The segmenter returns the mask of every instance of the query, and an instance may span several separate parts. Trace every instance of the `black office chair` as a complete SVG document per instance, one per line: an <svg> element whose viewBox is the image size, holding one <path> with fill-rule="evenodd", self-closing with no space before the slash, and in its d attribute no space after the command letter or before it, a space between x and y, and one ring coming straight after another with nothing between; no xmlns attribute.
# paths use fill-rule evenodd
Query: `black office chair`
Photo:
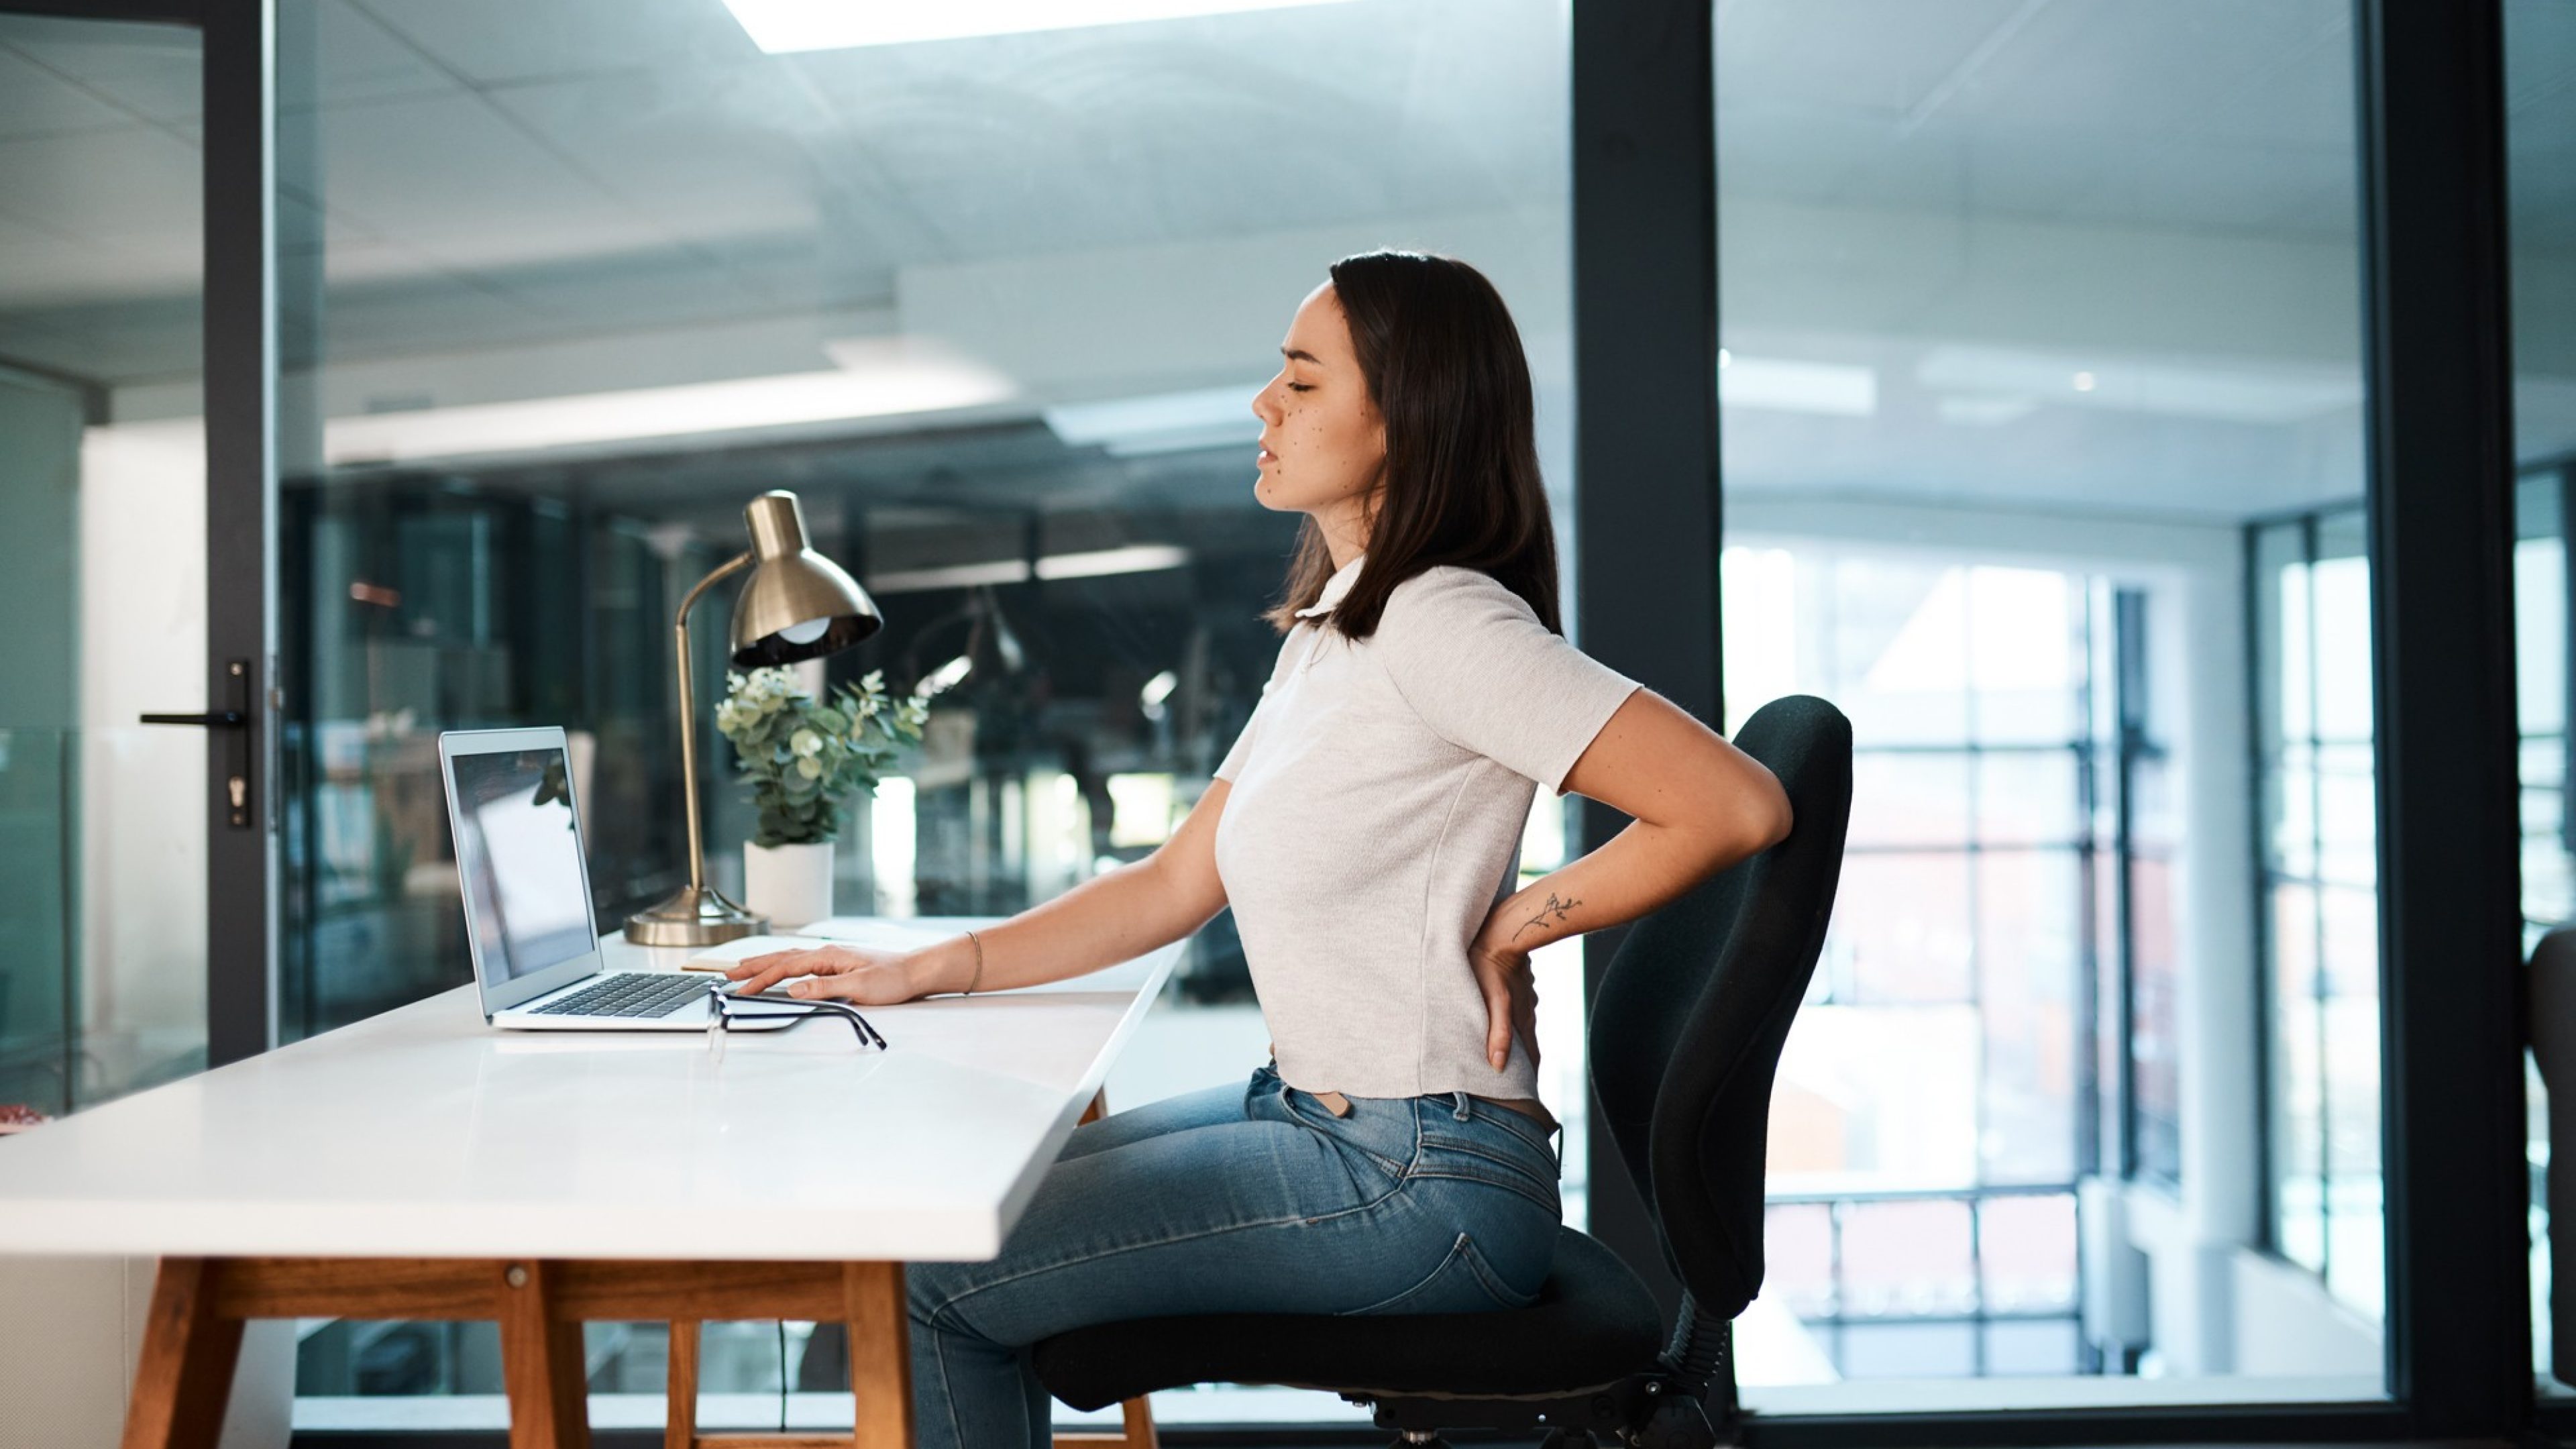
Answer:
<svg viewBox="0 0 2576 1449"><path fill-rule="evenodd" d="M1770 1093L1783 1043L1819 956L1841 866L1852 781L1850 723L1829 702L1799 695L1769 703L1746 721L1734 741L1781 779L1795 812L1791 836L1631 926L1594 1000L1587 1047L1602 1120L1647 1205L1665 1261L1684 1285L1683 1311L1667 1343L1657 1303L1635 1273L1592 1237L1565 1228L1539 1299L1526 1309L1435 1315L1176 1315L1088 1326L1037 1343L1033 1363L1054 1397L1086 1411L1162 1389L1211 1381L1325 1388L1366 1406L1401 1445L1440 1445L1443 1427L1546 1433L1548 1448L1595 1443L1699 1449L1717 1442L1704 1402L1713 1381L1730 1390L1717 1421L1732 1425L1731 1379L1720 1376L1733 1319L1756 1295L1763 1271L1765 1137Z"/></svg>

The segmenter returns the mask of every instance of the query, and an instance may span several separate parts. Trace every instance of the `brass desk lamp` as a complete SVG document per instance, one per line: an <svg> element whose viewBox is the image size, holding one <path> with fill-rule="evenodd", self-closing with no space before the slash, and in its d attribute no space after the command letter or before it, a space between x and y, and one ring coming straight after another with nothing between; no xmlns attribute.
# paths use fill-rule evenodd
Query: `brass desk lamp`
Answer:
<svg viewBox="0 0 2576 1449"><path fill-rule="evenodd" d="M625 938L634 943L656 946L705 946L761 932L769 922L706 884L696 762L689 615L711 586L747 568L752 570L736 599L732 616L730 663L744 669L793 663L828 655L872 636L884 623L873 601L844 570L808 546L800 504L794 493L775 489L753 499L744 512L753 547L722 564L690 589L674 622L690 877L686 888L626 921Z"/></svg>

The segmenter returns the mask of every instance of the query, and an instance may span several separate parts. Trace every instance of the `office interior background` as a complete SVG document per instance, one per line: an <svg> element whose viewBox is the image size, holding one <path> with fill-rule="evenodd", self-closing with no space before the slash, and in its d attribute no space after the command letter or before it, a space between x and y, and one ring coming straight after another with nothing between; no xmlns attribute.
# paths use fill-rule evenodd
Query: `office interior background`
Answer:
<svg viewBox="0 0 2576 1449"><path fill-rule="evenodd" d="M840 905L891 914L1010 913L1155 848L1193 803L1254 703L1277 643L1263 623L1298 522L1254 502L1250 402L1296 303L1343 253L1389 244L1461 255L1497 281L1527 343L1570 600L1621 538L1584 538L1587 492L1647 486L1580 467L1578 349L1581 0L1345 0L1027 33L816 49L750 33L720 0L275 0L277 1039L320 1033L468 979L434 746L441 729L560 723L572 732L603 926L685 879L667 621L687 585L733 550L744 500L782 486L886 610L886 632L816 672L909 683L983 639L984 656L841 838ZM1721 603L1725 726L1790 691L1832 698L1856 724L1858 786L1839 914L1783 1062L1770 1134L1767 1280L1735 1333L1741 1398L1758 1417L2376 1402L2391 1394L2380 773L2373 560L2366 8L2347 0L1714 0L1708 114L1721 543L1696 561ZM199 29L0 8L0 872L0 1101L70 1113L208 1065L207 741L136 716L205 707L207 508L207 208ZM2512 351L2511 605L2526 944L2576 914L2567 511L2576 490L2576 0L2504 0L2502 12ZM297 1325L298 1429L403 1432L500 1423L498 1341L489 1325L316 1321ZM1239 948L1220 916L1108 1085L1111 1109L1241 1077L1264 1047ZM781 1396L847 1390L810 1325L710 1326L706 1422L766 1423ZM1568 1221L1590 1212L1580 945L1540 959L1546 1100L1563 1120ZM1363 1423L1330 1394L1217 1386L1155 1397L1167 1428ZM2528 1379L2551 1401L2543 1083L2526 1059ZM592 1326L592 1391L659 1422L661 1327ZM1581 850L1579 803L1539 796L1523 854L1532 877ZM706 800L716 879L738 882L748 807L720 784ZM700 630L699 698L722 689L722 645ZM1601 622L1573 608L1575 642L1614 658Z"/></svg>

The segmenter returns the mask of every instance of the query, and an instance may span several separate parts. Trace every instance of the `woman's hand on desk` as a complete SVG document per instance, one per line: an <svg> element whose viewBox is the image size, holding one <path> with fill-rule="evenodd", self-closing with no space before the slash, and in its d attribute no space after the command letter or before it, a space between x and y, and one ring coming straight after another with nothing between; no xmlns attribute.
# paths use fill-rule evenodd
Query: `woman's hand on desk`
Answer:
<svg viewBox="0 0 2576 1449"><path fill-rule="evenodd" d="M906 1001L924 993L925 985L916 981L910 953L857 946L831 945L770 953L745 959L725 969L726 978L740 983L738 994L759 993L790 977L806 977L788 988L789 996L846 1000L863 1005L889 1005Z"/></svg>

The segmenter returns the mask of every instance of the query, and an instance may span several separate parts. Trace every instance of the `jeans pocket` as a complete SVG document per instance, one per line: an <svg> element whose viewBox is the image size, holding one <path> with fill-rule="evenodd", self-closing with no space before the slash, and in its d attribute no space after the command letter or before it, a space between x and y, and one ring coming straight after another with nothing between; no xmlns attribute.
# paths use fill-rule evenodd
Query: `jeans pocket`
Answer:
<svg viewBox="0 0 2576 1449"><path fill-rule="evenodd" d="M1342 1316L1468 1312L1521 1308L1535 1301L1536 1295L1515 1292L1494 1272L1468 1233L1460 1232L1440 1264L1423 1279L1400 1292L1365 1307L1346 1311Z"/></svg>
<svg viewBox="0 0 2576 1449"><path fill-rule="evenodd" d="M1426 1126L1420 1152L1407 1175L1414 1178L1465 1181L1507 1189L1554 1216L1562 1212L1560 1182L1552 1158L1529 1151L1512 1138L1460 1137Z"/></svg>

